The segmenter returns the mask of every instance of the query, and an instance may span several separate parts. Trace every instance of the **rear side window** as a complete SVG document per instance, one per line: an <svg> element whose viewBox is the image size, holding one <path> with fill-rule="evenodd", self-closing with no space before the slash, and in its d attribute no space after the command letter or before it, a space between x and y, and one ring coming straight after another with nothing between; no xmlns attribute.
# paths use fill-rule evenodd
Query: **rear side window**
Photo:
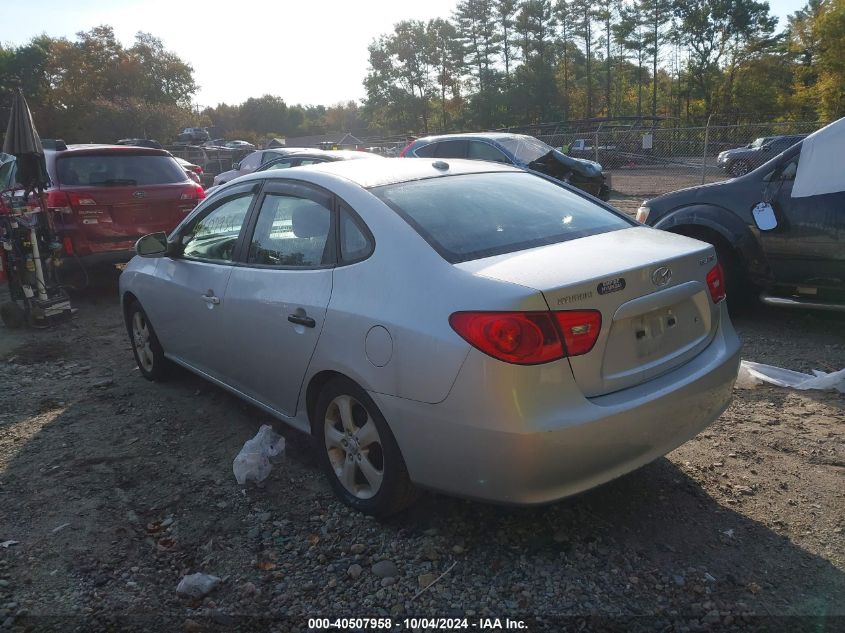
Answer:
<svg viewBox="0 0 845 633"><path fill-rule="evenodd" d="M433 157L438 144L436 143L432 143L414 150L414 154L419 157L427 158L429 157Z"/></svg>
<svg viewBox="0 0 845 633"><path fill-rule="evenodd" d="M526 173L504 172L440 177L385 186L372 189L374 193L402 216L449 262L456 263L579 238L609 231L630 228L634 224L611 211L541 177Z"/></svg>
<svg viewBox="0 0 845 633"><path fill-rule="evenodd" d="M340 211L340 241L341 257L344 262L349 263L364 259L370 255L373 250L373 243L358 224L349 208L345 203L340 203L339 207Z"/></svg>
<svg viewBox="0 0 845 633"><path fill-rule="evenodd" d="M57 177L59 184L69 186L142 186L181 183L189 179L184 171L172 157L159 155L104 154L100 155L70 156L57 159Z"/></svg>

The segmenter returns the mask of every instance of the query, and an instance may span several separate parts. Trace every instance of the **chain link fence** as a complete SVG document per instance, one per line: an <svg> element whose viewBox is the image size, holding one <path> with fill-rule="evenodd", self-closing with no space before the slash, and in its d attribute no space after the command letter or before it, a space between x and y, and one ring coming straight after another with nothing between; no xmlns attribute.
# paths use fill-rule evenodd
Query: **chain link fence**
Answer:
<svg viewBox="0 0 845 633"><path fill-rule="evenodd" d="M731 124L712 116L708 125L701 127L657 127L648 129L600 128L577 132L560 132L536 135L539 139L573 156L598 161L611 176L611 203L626 212L633 214L643 200L683 188L724 180L744 174L768 161L802 138L823 126L824 122L784 122L741 124ZM720 157L721 153L734 150Z"/></svg>

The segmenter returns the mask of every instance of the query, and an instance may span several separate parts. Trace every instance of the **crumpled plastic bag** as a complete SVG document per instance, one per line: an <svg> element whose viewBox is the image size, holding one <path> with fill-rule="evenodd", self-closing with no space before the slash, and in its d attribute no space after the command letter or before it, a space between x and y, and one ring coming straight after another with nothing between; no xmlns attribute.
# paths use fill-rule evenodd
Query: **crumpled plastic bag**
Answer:
<svg viewBox="0 0 845 633"><path fill-rule="evenodd" d="M779 386L803 390L821 390L834 389L845 394L845 369L830 373L814 370L812 375L764 364L742 360L736 384L738 388L750 389L764 382Z"/></svg>
<svg viewBox="0 0 845 633"><path fill-rule="evenodd" d="M177 594L191 597L192 598L201 598L209 593L221 582L220 578L215 576L201 573L194 573L183 577L176 589Z"/></svg>
<svg viewBox="0 0 845 633"><path fill-rule="evenodd" d="M250 480L260 482L267 478L272 468L270 458L283 454L285 449L285 439L273 431L272 427L268 425L262 425L256 435L245 443L233 463L233 471L239 485L243 485Z"/></svg>

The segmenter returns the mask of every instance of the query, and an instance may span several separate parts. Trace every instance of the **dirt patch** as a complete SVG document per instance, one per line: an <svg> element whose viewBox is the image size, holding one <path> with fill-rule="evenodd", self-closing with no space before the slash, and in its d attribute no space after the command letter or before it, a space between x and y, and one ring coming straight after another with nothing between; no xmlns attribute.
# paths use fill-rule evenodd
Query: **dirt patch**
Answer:
<svg viewBox="0 0 845 633"><path fill-rule="evenodd" d="M183 373L164 385L146 382L136 370L114 293L103 292L92 302L79 297L77 318L50 331L0 332L15 343L0 372L0 541L20 542L0 549L0 628L75 630L226 630L266 623L261 630L307 630L307 616L466 617L528 618L534 630L556 630L596 619L630 630L746 630L758 624L777 630L799 630L804 624L833 625L845 616L845 397L838 394L792 391L770 387L736 391L733 404L713 426L665 458L587 494L542 508L510 509L427 494L410 510L386 523L375 522L340 505L312 461L308 439L196 377ZM747 358L801 370L845 366L845 330L841 319L759 309L736 318ZM287 456L262 486L240 489L232 473L232 459L262 423L270 423L287 437ZM181 578L197 571L221 577L221 584L205 599L182 598L174 591ZM395 565L388 576L378 576L372 565L386 559ZM49 362L35 362L50 350Z"/></svg>

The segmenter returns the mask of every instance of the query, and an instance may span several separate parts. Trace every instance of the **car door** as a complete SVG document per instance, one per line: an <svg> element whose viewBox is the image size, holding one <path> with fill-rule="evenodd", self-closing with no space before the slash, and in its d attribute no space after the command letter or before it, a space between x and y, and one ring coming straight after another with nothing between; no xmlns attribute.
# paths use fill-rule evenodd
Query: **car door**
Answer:
<svg viewBox="0 0 845 633"><path fill-rule="evenodd" d="M778 225L774 230L761 232L761 244L771 266L777 283L836 289L845 289L845 192L795 198L791 196L800 156L800 148L787 153L764 187L778 219Z"/></svg>
<svg viewBox="0 0 845 633"><path fill-rule="evenodd" d="M252 183L232 188L211 203L179 230L178 238L183 246L183 255L173 258L162 258L155 273L161 282L157 288L152 318L163 347L170 356L218 379L229 351L229 339L224 329L225 293L233 267L234 255L245 229L248 213L256 198L256 185Z"/></svg>
<svg viewBox="0 0 845 633"><path fill-rule="evenodd" d="M239 264L234 268L226 292L226 324L229 373L226 382L244 394L289 417L295 414L300 387L322 329L332 289L332 269L336 259L335 230L332 196L321 189L291 181L268 180L250 223Z"/></svg>

